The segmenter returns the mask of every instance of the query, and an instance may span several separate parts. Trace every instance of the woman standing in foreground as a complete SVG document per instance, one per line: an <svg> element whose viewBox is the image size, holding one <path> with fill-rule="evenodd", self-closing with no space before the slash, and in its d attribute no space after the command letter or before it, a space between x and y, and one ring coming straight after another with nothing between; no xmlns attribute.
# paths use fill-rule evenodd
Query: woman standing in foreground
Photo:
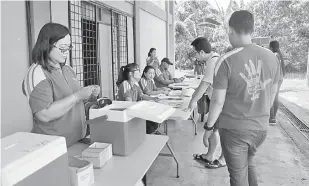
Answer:
<svg viewBox="0 0 309 186"><path fill-rule="evenodd" d="M76 75L72 68L68 65L66 63L70 49L72 48L70 32L68 28L60 24L54 23L47 23L41 29L32 52L32 63L23 82L23 93L27 96L33 115L33 127L32 132L41 134L62 136L66 138L67 147L72 145L84 137L86 133L84 101L88 100L92 96L98 96L101 87L94 85L81 88L77 80Z"/></svg>

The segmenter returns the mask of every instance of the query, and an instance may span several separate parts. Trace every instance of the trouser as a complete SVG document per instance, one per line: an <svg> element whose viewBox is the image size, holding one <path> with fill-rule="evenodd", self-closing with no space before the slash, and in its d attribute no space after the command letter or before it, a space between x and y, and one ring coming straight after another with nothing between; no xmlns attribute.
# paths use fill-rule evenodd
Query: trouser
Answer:
<svg viewBox="0 0 309 186"><path fill-rule="evenodd" d="M156 131L159 125L158 123L147 120L146 121L146 134L151 134Z"/></svg>
<svg viewBox="0 0 309 186"><path fill-rule="evenodd" d="M242 131L231 129L219 129L220 136L222 149L225 158L229 173L230 177L230 186L258 186L257 176L256 169L254 161L255 153L256 155L257 150L260 146L265 140L267 135L267 131L247 130Z"/></svg>
<svg viewBox="0 0 309 186"><path fill-rule="evenodd" d="M276 119L276 115L279 108L279 103L280 105L279 98L279 92L281 85L283 81L284 80L280 80L278 83L278 88L277 93L275 97L273 105L270 110L270 120L272 120Z"/></svg>

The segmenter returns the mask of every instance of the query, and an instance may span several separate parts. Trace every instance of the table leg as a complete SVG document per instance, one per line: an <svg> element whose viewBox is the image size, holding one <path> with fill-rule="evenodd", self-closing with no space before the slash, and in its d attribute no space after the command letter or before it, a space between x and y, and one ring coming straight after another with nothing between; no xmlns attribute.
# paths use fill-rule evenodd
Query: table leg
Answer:
<svg viewBox="0 0 309 186"><path fill-rule="evenodd" d="M173 151L168 142L167 141L166 145L168 148L171 154L161 153L158 155L165 156L173 157L176 163L177 168L176 172L177 170L177 174L176 177L179 178L179 163Z"/></svg>
<svg viewBox="0 0 309 186"><path fill-rule="evenodd" d="M167 136L168 131L167 126L168 128L167 124L167 120L165 120L164 123L164 132Z"/></svg>
<svg viewBox="0 0 309 186"><path fill-rule="evenodd" d="M191 117L194 125L195 135L197 135L197 123L195 119L194 118L194 114L192 114ZM193 113L194 113L194 112L193 111Z"/></svg>

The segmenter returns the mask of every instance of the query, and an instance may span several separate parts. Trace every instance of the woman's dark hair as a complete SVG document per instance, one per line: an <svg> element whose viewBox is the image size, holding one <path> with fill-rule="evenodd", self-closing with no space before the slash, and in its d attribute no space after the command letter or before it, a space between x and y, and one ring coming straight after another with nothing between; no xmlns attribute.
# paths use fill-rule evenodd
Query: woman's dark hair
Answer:
<svg viewBox="0 0 309 186"><path fill-rule="evenodd" d="M157 49L153 48L151 48L148 53L148 57L150 57L152 52Z"/></svg>
<svg viewBox="0 0 309 186"><path fill-rule="evenodd" d="M279 42L276 40L274 40L270 42L269 47L273 53L278 53L279 56L282 64L284 64L284 61L283 56L280 50L279 46Z"/></svg>
<svg viewBox="0 0 309 186"><path fill-rule="evenodd" d="M156 69L152 66L148 65L144 68L142 76L143 78L147 78L145 76L145 72L146 73L151 69L155 70Z"/></svg>
<svg viewBox="0 0 309 186"><path fill-rule="evenodd" d="M42 68L50 72L53 67L49 65L49 57L50 53L53 48L55 43L69 34L70 35L71 35L70 30L66 27L60 24L56 23L46 23L41 29L34 47L32 51L32 58L33 62L38 64L42 66Z"/></svg>
<svg viewBox="0 0 309 186"><path fill-rule="evenodd" d="M120 86L121 83L126 80L130 80L129 79L130 72L134 72L137 68L138 70L139 65L135 63L130 63L125 66L122 66L120 69L118 76L118 81L116 83L117 86Z"/></svg>

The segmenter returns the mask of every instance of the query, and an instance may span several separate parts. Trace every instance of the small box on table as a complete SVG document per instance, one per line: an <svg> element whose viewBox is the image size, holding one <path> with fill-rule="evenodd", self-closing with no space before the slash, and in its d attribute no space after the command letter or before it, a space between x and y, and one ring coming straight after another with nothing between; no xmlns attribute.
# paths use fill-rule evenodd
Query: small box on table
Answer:
<svg viewBox="0 0 309 186"><path fill-rule="evenodd" d="M93 165L91 162L84 160L79 159L74 157L69 157L69 166L71 182L72 186L89 186L94 183L94 174Z"/></svg>
<svg viewBox="0 0 309 186"><path fill-rule="evenodd" d="M82 159L89 161L93 163L94 168L99 168L103 166L108 160L112 158L112 144L102 143L94 142L94 143L90 145L87 149L82 152Z"/></svg>

